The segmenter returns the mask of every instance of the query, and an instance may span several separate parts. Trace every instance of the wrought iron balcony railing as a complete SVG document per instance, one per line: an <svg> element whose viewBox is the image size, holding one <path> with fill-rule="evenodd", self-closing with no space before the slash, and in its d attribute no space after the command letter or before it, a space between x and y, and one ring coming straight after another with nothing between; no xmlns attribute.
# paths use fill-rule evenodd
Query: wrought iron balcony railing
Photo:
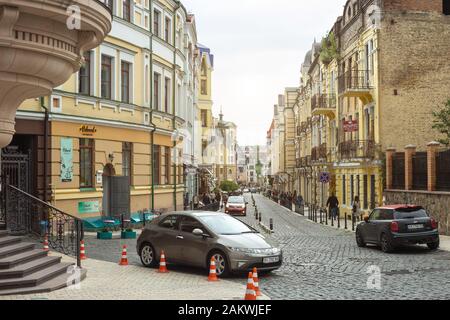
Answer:
<svg viewBox="0 0 450 320"><path fill-rule="evenodd" d="M335 109L336 107L336 99L334 94L317 94L312 97L311 102L311 107L312 111L313 111L317 109Z"/></svg>
<svg viewBox="0 0 450 320"><path fill-rule="evenodd" d="M314 162L327 160L327 145L325 144L321 144L320 146L316 147L313 148L311 154L311 160L314 161Z"/></svg>
<svg viewBox="0 0 450 320"><path fill-rule="evenodd" d="M375 158L376 150L376 146L374 140L353 140L351 141L346 141L339 144L338 151L339 155L341 159L373 159Z"/></svg>
<svg viewBox="0 0 450 320"><path fill-rule="evenodd" d="M352 70L344 73L339 76L338 80L339 94L343 94L348 91L367 91L373 88L373 76L369 70Z"/></svg>

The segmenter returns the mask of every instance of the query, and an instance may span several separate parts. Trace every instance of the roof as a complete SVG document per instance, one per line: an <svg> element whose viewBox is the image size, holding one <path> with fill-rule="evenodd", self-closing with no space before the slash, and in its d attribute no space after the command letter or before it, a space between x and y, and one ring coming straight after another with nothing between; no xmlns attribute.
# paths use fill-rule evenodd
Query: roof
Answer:
<svg viewBox="0 0 450 320"><path fill-rule="evenodd" d="M172 212L164 214L166 215L184 215L198 217L208 216L215 215L227 215L225 214L220 212L206 211L180 211L176 212Z"/></svg>
<svg viewBox="0 0 450 320"><path fill-rule="evenodd" d="M385 205L377 208L380 209L385 209L396 210L400 209L417 208L422 206L413 205L403 204L394 204L392 205Z"/></svg>

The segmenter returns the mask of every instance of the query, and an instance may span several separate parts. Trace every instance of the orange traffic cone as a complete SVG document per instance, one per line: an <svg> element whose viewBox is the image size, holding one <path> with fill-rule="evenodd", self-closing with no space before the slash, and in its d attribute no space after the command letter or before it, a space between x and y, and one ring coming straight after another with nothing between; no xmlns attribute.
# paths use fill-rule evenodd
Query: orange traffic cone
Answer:
<svg viewBox="0 0 450 320"><path fill-rule="evenodd" d="M216 273L216 266L214 257L211 258L210 266L210 270L209 274L208 281L213 282L219 281L219 280Z"/></svg>
<svg viewBox="0 0 450 320"><path fill-rule="evenodd" d="M166 266L166 263L164 251L161 251L160 265L159 270L158 272L161 273L167 273L169 272Z"/></svg>
<svg viewBox="0 0 450 320"><path fill-rule="evenodd" d="M43 251L49 251L49 247L48 236L47 233L44 238L43 249Z"/></svg>
<svg viewBox="0 0 450 320"><path fill-rule="evenodd" d="M258 276L257 269L255 266L253 269L253 279L254 285L256 296L262 296L262 294L259 288L259 280Z"/></svg>
<svg viewBox="0 0 450 320"><path fill-rule="evenodd" d="M252 272L249 272L246 292L244 300L256 300L256 295L253 280L253 276Z"/></svg>
<svg viewBox="0 0 450 320"><path fill-rule="evenodd" d="M87 258L87 257L85 253L85 247L84 242L85 241L81 240L80 245L80 260L86 260Z"/></svg>
<svg viewBox="0 0 450 320"><path fill-rule="evenodd" d="M119 265L124 266L128 266L127 251L127 246L125 245L123 245L121 261L120 261Z"/></svg>

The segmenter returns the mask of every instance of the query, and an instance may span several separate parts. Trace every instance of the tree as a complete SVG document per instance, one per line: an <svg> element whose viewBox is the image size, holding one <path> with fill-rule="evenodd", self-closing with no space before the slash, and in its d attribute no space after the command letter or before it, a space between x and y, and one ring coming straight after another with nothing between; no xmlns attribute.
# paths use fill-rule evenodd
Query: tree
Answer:
<svg viewBox="0 0 450 320"><path fill-rule="evenodd" d="M222 181L220 185L220 189L225 192L233 192L239 189L239 187L235 182L231 181Z"/></svg>
<svg viewBox="0 0 450 320"><path fill-rule="evenodd" d="M334 33L330 32L327 36L322 39L320 53L320 59L324 64L328 64L335 59L337 59L339 56L336 39Z"/></svg>
<svg viewBox="0 0 450 320"><path fill-rule="evenodd" d="M445 137L438 140L442 145L448 146L450 143L450 98L445 105L438 110L437 111L433 111L433 118L434 116L433 125L433 129L436 129Z"/></svg>

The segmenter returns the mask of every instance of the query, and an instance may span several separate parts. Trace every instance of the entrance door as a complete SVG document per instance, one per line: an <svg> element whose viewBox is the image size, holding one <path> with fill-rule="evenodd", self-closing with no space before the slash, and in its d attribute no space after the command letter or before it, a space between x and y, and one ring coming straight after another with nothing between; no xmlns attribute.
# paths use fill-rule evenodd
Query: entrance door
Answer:
<svg viewBox="0 0 450 320"><path fill-rule="evenodd" d="M110 204L111 206L110 211L112 216L116 219L120 219L121 215L123 214L125 218L130 218L130 178L126 176L114 176L110 177L111 181L111 200Z"/></svg>

